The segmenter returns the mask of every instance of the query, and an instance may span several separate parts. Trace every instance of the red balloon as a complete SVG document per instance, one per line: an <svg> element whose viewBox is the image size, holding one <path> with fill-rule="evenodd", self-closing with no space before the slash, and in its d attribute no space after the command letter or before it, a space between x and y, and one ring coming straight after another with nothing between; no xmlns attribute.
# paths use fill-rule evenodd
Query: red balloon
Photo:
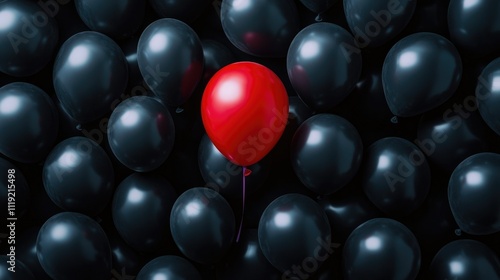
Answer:
<svg viewBox="0 0 500 280"><path fill-rule="evenodd" d="M289 108L288 97L285 87L277 75L265 66L251 62L238 62L226 66L218 71L211 79L205 89L202 100L202 120L208 135L219 151L229 160L235 164L242 166L249 166L261 160L276 144L284 131L287 121Z"/></svg>

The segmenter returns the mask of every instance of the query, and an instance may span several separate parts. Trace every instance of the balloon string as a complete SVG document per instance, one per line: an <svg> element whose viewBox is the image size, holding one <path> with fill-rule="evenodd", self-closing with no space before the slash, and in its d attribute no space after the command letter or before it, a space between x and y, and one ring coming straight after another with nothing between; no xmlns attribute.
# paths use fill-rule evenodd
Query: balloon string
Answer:
<svg viewBox="0 0 500 280"><path fill-rule="evenodd" d="M243 167L242 172L242 211L240 223L238 232L236 240L236 242L239 242L240 237L242 229L244 214L245 206L245 202L246 184L246 178L244 177L248 176L248 175L246 167Z"/></svg>

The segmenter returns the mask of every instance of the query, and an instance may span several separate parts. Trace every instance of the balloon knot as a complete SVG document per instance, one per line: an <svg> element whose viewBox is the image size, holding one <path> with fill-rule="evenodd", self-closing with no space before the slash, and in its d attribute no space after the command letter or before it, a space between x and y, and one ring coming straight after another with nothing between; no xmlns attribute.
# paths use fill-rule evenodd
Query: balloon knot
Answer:
<svg viewBox="0 0 500 280"><path fill-rule="evenodd" d="M247 177L253 172L249 169L247 168L245 168L244 172L244 176Z"/></svg>
<svg viewBox="0 0 500 280"><path fill-rule="evenodd" d="M177 107L175 111L177 113L181 113L185 110L183 108L179 107Z"/></svg>
<svg viewBox="0 0 500 280"><path fill-rule="evenodd" d="M320 14L318 14L315 19L316 22L322 22L323 20L323 19Z"/></svg>
<svg viewBox="0 0 500 280"><path fill-rule="evenodd" d="M393 116L390 121L395 124L397 124L399 121L397 116Z"/></svg>
<svg viewBox="0 0 500 280"><path fill-rule="evenodd" d="M462 230L460 229L455 229L455 235L460 236L462 235Z"/></svg>
<svg viewBox="0 0 500 280"><path fill-rule="evenodd" d="M82 131L82 125L81 124L77 124L76 128L78 131Z"/></svg>

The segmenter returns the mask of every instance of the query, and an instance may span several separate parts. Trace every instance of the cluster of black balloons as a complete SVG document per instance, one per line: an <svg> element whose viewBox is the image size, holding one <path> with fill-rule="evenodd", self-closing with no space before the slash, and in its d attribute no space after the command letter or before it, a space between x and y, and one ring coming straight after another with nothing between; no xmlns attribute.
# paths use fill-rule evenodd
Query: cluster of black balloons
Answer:
<svg viewBox="0 0 500 280"><path fill-rule="evenodd" d="M356 0L149 0L52 0L48 1L0 0L0 177L1 220L16 216L16 230L0 231L0 279L243 279L500 279L500 127L500 2L489 0L394 0L378 1ZM203 90L216 71L236 61L256 61L277 73L289 95L288 124L276 147L260 161L243 169L224 157L204 131L200 110ZM8 212L7 202L15 202L15 216Z"/></svg>

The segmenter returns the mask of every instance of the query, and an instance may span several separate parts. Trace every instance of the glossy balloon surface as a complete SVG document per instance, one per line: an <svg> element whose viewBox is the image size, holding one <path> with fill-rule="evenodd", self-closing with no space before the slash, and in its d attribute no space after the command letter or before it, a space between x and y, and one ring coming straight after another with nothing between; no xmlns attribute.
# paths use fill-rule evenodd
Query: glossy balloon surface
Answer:
<svg viewBox="0 0 500 280"><path fill-rule="evenodd" d="M330 23L314 23L301 30L295 37L292 42L288 51L287 58L287 68L288 76L295 90L300 98L312 109L321 111L325 111L330 109L344 100L353 89L361 74L362 60L361 53L356 44L351 34L340 26Z"/></svg>
<svg viewBox="0 0 500 280"><path fill-rule="evenodd" d="M177 196L171 184L165 179L156 175L147 175L139 173L134 173L123 180L116 189L113 199L112 206L112 214L114 225L125 242L135 249L142 252L152 252L164 249L170 240L170 231L169 224L170 212Z"/></svg>
<svg viewBox="0 0 500 280"><path fill-rule="evenodd" d="M75 34L63 43L56 58L53 70L53 83L58 98L70 116L81 123L89 122L97 119L111 111L112 105L124 91L127 85L128 75L127 62L121 49L112 39L100 33L91 31L86 31Z"/></svg>
<svg viewBox="0 0 500 280"><path fill-rule="evenodd" d="M170 226L173 238L178 247L185 256L194 261L204 264L210 264L220 261L228 251L235 235L235 217L232 209L225 199L219 194L211 189L205 188L192 188L181 194L174 204L171 214L170 221Z"/></svg>
<svg viewBox="0 0 500 280"><path fill-rule="evenodd" d="M283 0L276 0L272 1L262 0L251 0L247 1L233 0L227 0L222 2L220 17L223 29L227 37L235 47L248 54L263 57L284 57L293 38L300 29L299 18L296 5L293 1Z"/></svg>
<svg viewBox="0 0 500 280"><path fill-rule="evenodd" d="M22 82L14 82L6 85L0 88L0 131L4 131L0 135L0 152L10 158L16 161L26 163L33 163L38 162L44 159L54 144L57 136L58 128L58 116L56 107L48 95L42 90L34 85Z"/></svg>
<svg viewBox="0 0 500 280"><path fill-rule="evenodd" d="M462 77L462 64L460 55L454 45L444 37L433 33L423 32L410 35L397 42L390 50L384 62L382 74L383 84L386 99L392 113L397 116L408 117L418 115L437 107L449 99L457 89Z"/></svg>
<svg viewBox="0 0 500 280"><path fill-rule="evenodd" d="M203 51L200 40L194 30L186 24L178 20L170 18L166 18L155 21L148 26L141 35L139 40L137 58L140 70L145 82L152 91L164 102L170 106L177 106L182 104L188 100L202 77L204 65Z"/></svg>
<svg viewBox="0 0 500 280"><path fill-rule="evenodd" d="M42 267L49 276L54 279L110 279L111 273L111 254L109 242L105 233L101 227L97 222L85 215L72 212L64 212L53 216L45 222L39 232L36 244L37 255Z"/></svg>
<svg viewBox="0 0 500 280"><path fill-rule="evenodd" d="M286 89L278 76L267 67L253 62L238 62L229 65L218 71L211 79L204 91L201 110L203 123L208 135L213 143L224 156L232 162L241 166L249 166L256 163L269 153L278 141L284 131L287 121L289 104Z"/></svg>
<svg viewBox="0 0 500 280"><path fill-rule="evenodd" d="M59 34L58 26L53 13L48 13L40 6L33 1L8 0L0 2L0 18L2 19L0 23L0 72L16 77L26 77L37 73L43 69L49 62L52 58L58 42Z"/></svg>
<svg viewBox="0 0 500 280"><path fill-rule="evenodd" d="M454 217L457 223L464 232L476 235L482 235L495 233L500 231L500 190L497 183L500 179L500 155L492 153L479 153L468 158L458 165L451 175L448 187L448 194L450 206Z"/></svg>
<svg viewBox="0 0 500 280"><path fill-rule="evenodd" d="M431 181L430 169L424 154L416 145L402 138L392 137L388 137L377 141L368 148L366 157L363 163L364 167L363 175L363 188L365 193L371 201L374 204L382 211L392 216L406 216L410 214L420 207L429 193Z"/></svg>
<svg viewBox="0 0 500 280"><path fill-rule="evenodd" d="M448 15L448 27L452 41L466 54L478 57L485 56L497 52L500 47L500 23L498 19L500 15L500 2L497 1L485 0L472 1L468 0L451 0L449 4Z"/></svg>
<svg viewBox="0 0 500 280"><path fill-rule="evenodd" d="M365 222L353 231L346 242L343 251L343 260L345 268L345 279L416 279L421 263L421 252L417 240L411 231L401 223L391 219L383 218L377 218Z"/></svg>
<svg viewBox="0 0 500 280"><path fill-rule="evenodd" d="M292 268L297 265L302 265L303 261L308 258L313 259L316 266L321 265L332 252L331 232L327 216L320 206L312 199L303 195L297 194L287 194L279 197L270 203L264 211L259 222L258 233L260 247L267 260L276 268L289 278L295 273ZM290 244L302 244L299 246L290 246Z"/></svg>
<svg viewBox="0 0 500 280"><path fill-rule="evenodd" d="M90 216L94 216L100 213L105 207L111 199L114 189L114 172L112 164L106 153L98 144L86 137L73 137L60 142L50 153L44 163L43 174L43 181L46 192L54 203L67 211L79 212Z"/></svg>
<svg viewBox="0 0 500 280"><path fill-rule="evenodd" d="M194 266L190 262L183 258L176 256L169 255L156 258L147 263L141 270L137 276L136 280L148 280L165 279L188 280L202 280L202 277Z"/></svg>
<svg viewBox="0 0 500 280"><path fill-rule="evenodd" d="M145 1L141 0L128 0L124 1L120 0L103 1L97 0L75 0L75 6L80 17L83 21L91 30L103 33L110 36L119 38L129 36L136 32L141 24L145 14Z"/></svg>
<svg viewBox="0 0 500 280"><path fill-rule="evenodd" d="M291 148L291 157L292 163L295 173L306 187L319 194L330 194L340 189L352 180L360 167L363 154L363 146L359 135L355 127L345 119L332 114L320 114L312 117L303 122L294 135Z"/></svg>
<svg viewBox="0 0 500 280"><path fill-rule="evenodd" d="M500 135L500 112L496 109L500 104L500 58L497 58L488 64L479 77L476 89L477 106L482 117L489 127L498 134Z"/></svg>
<svg viewBox="0 0 500 280"><path fill-rule="evenodd" d="M167 158L172 150L175 138L175 130L173 121L168 109L157 100L151 97L141 96L137 96L128 99L119 104L111 115L108 125L108 138L112 152L121 163L130 169L139 172L145 172L153 170L159 167ZM134 142L129 140L134 138Z"/></svg>

